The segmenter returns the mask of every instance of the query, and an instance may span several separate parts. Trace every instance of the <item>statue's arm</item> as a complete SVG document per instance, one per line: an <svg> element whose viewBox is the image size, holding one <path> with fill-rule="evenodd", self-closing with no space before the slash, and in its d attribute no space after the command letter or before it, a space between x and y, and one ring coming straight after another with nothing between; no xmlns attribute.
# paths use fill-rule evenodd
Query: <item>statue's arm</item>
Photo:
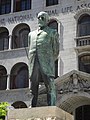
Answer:
<svg viewBox="0 0 90 120"><path fill-rule="evenodd" d="M54 59L56 60L59 54L59 35L56 30L54 31L53 32L53 41L52 48L53 46Z"/></svg>

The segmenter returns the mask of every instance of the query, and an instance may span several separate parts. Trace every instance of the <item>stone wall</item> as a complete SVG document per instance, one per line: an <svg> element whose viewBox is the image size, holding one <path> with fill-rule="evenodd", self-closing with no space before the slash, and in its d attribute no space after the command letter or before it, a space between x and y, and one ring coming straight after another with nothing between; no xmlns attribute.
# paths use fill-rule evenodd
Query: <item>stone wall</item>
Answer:
<svg viewBox="0 0 90 120"><path fill-rule="evenodd" d="M9 110L8 115L7 116L8 120L74 120L73 116L70 114L55 106L49 106L45 107L39 107L31 108L19 109Z"/></svg>

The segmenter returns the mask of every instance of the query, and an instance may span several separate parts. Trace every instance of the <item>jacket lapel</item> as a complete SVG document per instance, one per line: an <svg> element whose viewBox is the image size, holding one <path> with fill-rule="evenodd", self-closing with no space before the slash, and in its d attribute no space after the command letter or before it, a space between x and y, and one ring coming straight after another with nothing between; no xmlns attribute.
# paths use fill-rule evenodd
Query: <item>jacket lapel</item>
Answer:
<svg viewBox="0 0 90 120"><path fill-rule="evenodd" d="M41 34L43 31L44 30L37 29L37 36Z"/></svg>

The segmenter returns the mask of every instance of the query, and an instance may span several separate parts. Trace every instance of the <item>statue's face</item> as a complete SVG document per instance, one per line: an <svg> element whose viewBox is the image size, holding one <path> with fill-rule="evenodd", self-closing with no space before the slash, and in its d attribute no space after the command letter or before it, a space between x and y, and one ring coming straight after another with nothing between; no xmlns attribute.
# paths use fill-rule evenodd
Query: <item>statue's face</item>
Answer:
<svg viewBox="0 0 90 120"><path fill-rule="evenodd" d="M41 13L38 14L38 23L39 27L43 27L47 25L47 20L48 22L46 15L47 14L45 14L41 12Z"/></svg>

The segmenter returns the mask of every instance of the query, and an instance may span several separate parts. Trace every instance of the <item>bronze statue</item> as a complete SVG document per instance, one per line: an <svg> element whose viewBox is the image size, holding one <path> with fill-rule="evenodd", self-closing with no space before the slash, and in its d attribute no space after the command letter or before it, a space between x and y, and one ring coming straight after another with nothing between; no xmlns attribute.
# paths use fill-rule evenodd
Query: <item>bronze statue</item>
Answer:
<svg viewBox="0 0 90 120"><path fill-rule="evenodd" d="M54 64L56 59L57 59L59 51L59 43L58 36L59 36L56 30L49 28L47 24L49 21L49 17L47 13L45 12L40 12L38 15L38 24L39 28L37 30L30 32L28 36L29 50L29 74L31 82L31 88L33 96L32 103L32 107L36 107L37 103L38 95L38 90L39 84L42 80L43 81L46 87L47 93L47 102L49 106L53 106L56 105L56 90L54 82L55 72L55 66Z"/></svg>

